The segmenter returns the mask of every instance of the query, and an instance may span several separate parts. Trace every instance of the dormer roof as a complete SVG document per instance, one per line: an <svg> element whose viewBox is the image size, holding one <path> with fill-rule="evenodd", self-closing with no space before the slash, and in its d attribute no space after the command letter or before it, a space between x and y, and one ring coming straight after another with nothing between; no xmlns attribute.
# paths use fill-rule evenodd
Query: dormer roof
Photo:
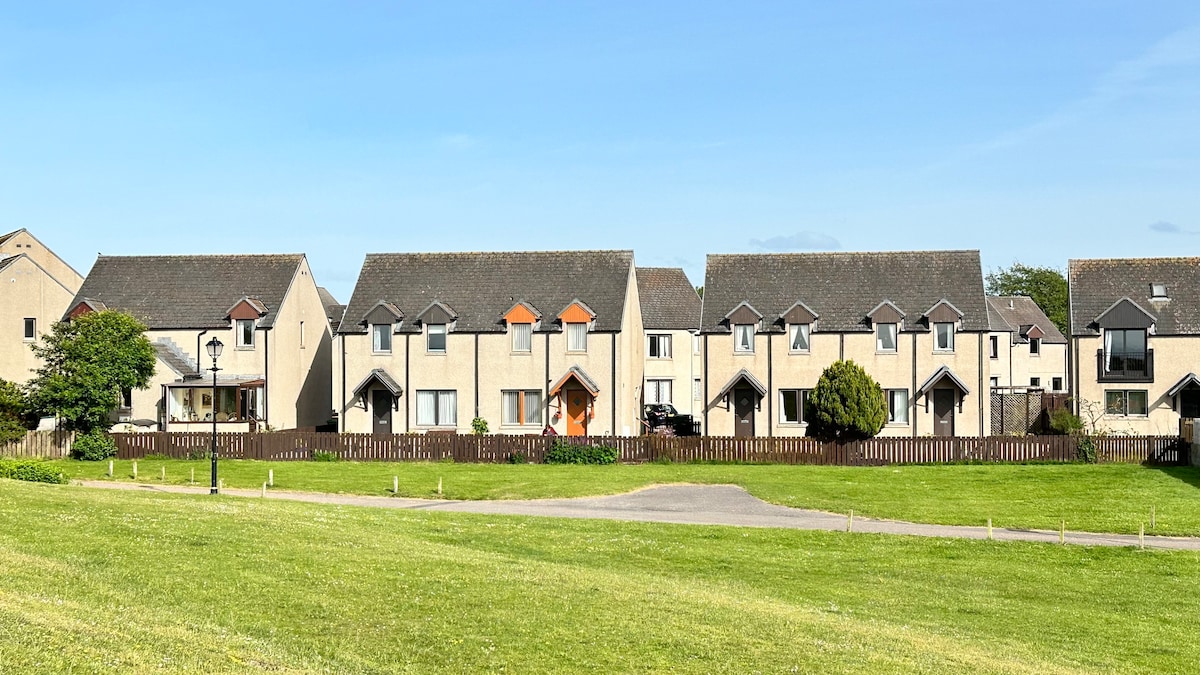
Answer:
<svg viewBox="0 0 1200 675"><path fill-rule="evenodd" d="M526 323L530 324L535 323L541 319L541 312L528 302L523 301L519 301L507 310L502 317L506 324L522 323Z"/></svg>
<svg viewBox="0 0 1200 675"><path fill-rule="evenodd" d="M884 300L878 304L865 315L873 324L882 323L899 323L905 318L906 314L890 300Z"/></svg>
<svg viewBox="0 0 1200 675"><path fill-rule="evenodd" d="M963 313L949 301L943 298L934 305L925 311L923 315L929 323L945 323L956 322L962 319Z"/></svg>
<svg viewBox="0 0 1200 675"><path fill-rule="evenodd" d="M819 317L818 313L801 301L797 301L781 314L781 321L786 324L795 324L814 323Z"/></svg>
<svg viewBox="0 0 1200 675"><path fill-rule="evenodd" d="M404 313L397 307L393 303L385 301L379 301L366 312L362 319L362 325L385 324L394 324L402 321L404 317Z"/></svg>
<svg viewBox="0 0 1200 675"><path fill-rule="evenodd" d="M758 324L764 316L748 302L744 300L740 302L724 316L724 321L730 326L742 324Z"/></svg>
<svg viewBox="0 0 1200 675"><path fill-rule="evenodd" d="M457 318L457 313L446 304L437 300L434 300L416 315L415 319L424 324L448 324L454 322Z"/></svg>

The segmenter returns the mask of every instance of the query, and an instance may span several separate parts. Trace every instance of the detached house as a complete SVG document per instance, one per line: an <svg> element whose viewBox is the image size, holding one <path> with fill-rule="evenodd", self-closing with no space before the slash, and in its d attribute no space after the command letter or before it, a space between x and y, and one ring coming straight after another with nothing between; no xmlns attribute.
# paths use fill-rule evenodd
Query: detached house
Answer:
<svg viewBox="0 0 1200 675"><path fill-rule="evenodd" d="M1200 257L1170 258L1071 260L1069 264L1070 370L1077 413L1109 431L1150 435L1173 435L1179 432L1179 419L1200 416Z"/></svg>
<svg viewBox="0 0 1200 675"><path fill-rule="evenodd" d="M215 417L221 431L311 428L324 424L331 417L331 332L326 307L303 254L280 255L100 256L70 305L65 318L107 309L124 311L144 322L158 357L150 389L125 392L120 421L133 419L154 420L163 431L209 430ZM222 343L215 396L212 387L212 363L205 346L214 337Z"/></svg>
<svg viewBox="0 0 1200 675"><path fill-rule="evenodd" d="M335 363L335 398L343 432L402 433L438 431L470 433L474 417L485 420L491 433L539 434L548 426L561 435L628 435L637 432L643 359L643 337L632 251L575 251L559 252L368 254L338 329Z"/></svg>
<svg viewBox="0 0 1200 675"><path fill-rule="evenodd" d="M701 327L703 365L704 430L711 436L797 436L806 434L806 398L827 366L840 359L854 360L883 387L889 414L881 436L985 435L989 427L989 365L986 352L989 321L978 251L926 251L922 252L708 255Z"/></svg>
<svg viewBox="0 0 1200 675"><path fill-rule="evenodd" d="M987 300L992 323L988 346L992 387L1040 388L1047 392L1061 393L1067 391L1067 339L1030 297L1024 296L989 296Z"/></svg>
<svg viewBox="0 0 1200 675"><path fill-rule="evenodd" d="M32 378L34 372L41 364L30 348L60 318L83 281L83 277L26 230L22 229L0 236L0 379L21 384Z"/></svg>
<svg viewBox="0 0 1200 675"><path fill-rule="evenodd" d="M645 335L643 395L643 404L659 403L672 404L679 413L698 414L701 410L701 376L698 333L701 309L701 299L682 269L638 267L636 271L642 321Z"/></svg>

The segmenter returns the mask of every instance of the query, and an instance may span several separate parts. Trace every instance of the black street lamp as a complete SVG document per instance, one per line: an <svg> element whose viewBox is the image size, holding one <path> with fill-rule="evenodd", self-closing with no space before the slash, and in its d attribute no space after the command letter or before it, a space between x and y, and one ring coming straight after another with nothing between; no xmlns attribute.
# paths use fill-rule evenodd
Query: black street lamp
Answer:
<svg viewBox="0 0 1200 675"><path fill-rule="evenodd" d="M218 494L217 469L218 456L217 443L217 373L220 369L217 365L217 360L223 350L223 344L214 336L206 345L207 352L213 362L213 366L209 369L213 374L211 415L213 424L212 431L211 460L211 481L210 494L214 495Z"/></svg>

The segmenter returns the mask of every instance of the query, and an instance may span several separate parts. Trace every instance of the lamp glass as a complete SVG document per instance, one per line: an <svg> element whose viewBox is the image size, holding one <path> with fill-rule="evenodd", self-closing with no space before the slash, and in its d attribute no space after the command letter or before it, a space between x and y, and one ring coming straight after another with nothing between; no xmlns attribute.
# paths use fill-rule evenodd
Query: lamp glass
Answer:
<svg viewBox="0 0 1200 675"><path fill-rule="evenodd" d="M210 358L217 359L221 354L224 344L215 337L206 344L207 352Z"/></svg>

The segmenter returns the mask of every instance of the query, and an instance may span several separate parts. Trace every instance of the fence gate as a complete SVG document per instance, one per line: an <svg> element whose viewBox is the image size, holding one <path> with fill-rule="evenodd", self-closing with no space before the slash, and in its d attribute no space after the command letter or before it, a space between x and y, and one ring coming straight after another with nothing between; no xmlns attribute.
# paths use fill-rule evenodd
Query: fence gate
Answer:
<svg viewBox="0 0 1200 675"><path fill-rule="evenodd" d="M1008 387L993 387L991 391L991 432L992 436L1039 434L1049 433L1049 412L1065 405L1066 395L1045 394L1041 388Z"/></svg>

